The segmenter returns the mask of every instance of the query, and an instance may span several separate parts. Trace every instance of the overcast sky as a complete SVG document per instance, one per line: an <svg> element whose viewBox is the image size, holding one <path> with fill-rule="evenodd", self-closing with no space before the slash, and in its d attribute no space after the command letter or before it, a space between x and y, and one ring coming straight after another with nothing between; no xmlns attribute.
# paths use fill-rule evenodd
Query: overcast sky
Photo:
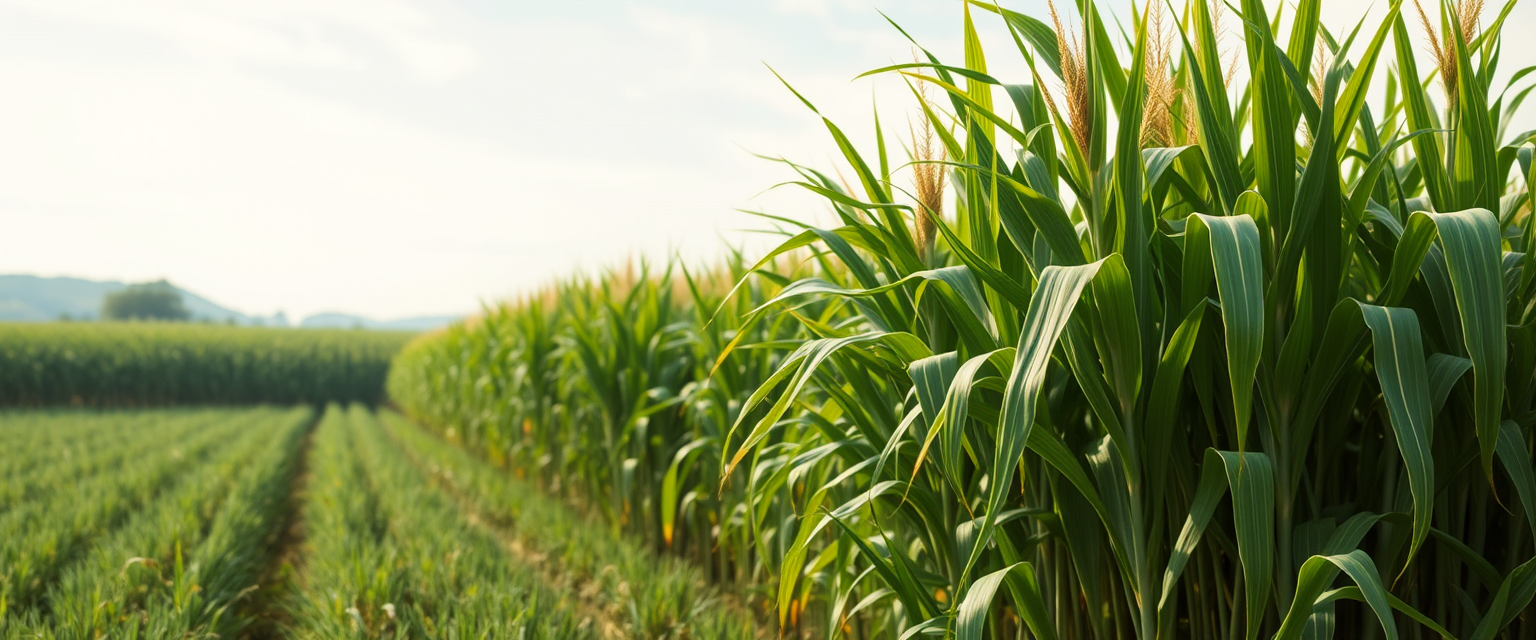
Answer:
<svg viewBox="0 0 1536 640"><path fill-rule="evenodd" d="M762 248L764 239L739 231L764 225L734 209L763 210L804 220L825 219L825 208L803 195L759 192L792 176L750 153L774 154L831 169L833 148L816 118L783 89L763 65L770 64L859 139L867 140L872 98L880 93L887 130L906 130L901 85L852 79L862 70L910 59L910 48L874 9L883 10L936 53L960 61L960 3L948 0L468 0L24 1L0 0L0 271L136 281L163 277L242 312L299 317L328 310L384 317L473 312L480 302L526 291L563 274L676 251L698 261L720 256L723 242ZM979 13L994 72L1008 82L1024 81L1019 55L992 15ZM1354 25L1369 3L1328 0L1324 19L1337 31ZM1504 67L1536 63L1529 45L1511 40ZM1042 16L1043 0L1014 1L1003 5ZM1536 24L1529 6L1518 8L1511 24Z"/></svg>

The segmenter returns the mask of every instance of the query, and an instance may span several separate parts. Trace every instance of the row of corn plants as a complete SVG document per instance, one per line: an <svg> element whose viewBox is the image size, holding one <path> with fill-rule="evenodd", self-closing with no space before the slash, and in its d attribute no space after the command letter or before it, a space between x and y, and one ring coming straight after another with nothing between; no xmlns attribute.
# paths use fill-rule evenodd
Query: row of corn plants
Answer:
<svg viewBox="0 0 1536 640"><path fill-rule="evenodd" d="M410 334L353 330L302 330L157 323L66 323L32 324L8 323L0 325L0 406L39 407L65 405L112 407L212 404L378 402L392 357Z"/></svg>
<svg viewBox="0 0 1536 640"><path fill-rule="evenodd" d="M32 455L55 460L12 480L11 484L36 487L29 495L10 504L0 518L0 614L17 615L45 605L46 594L62 573L102 540L110 537L145 506L158 501L196 472L237 453L230 445L240 434L272 419L266 412L154 412L152 421L128 418L141 453L85 473L73 470L49 450L15 451L19 455ZM61 413L52 421L66 425L74 416ZM113 425L92 421L105 430Z"/></svg>
<svg viewBox="0 0 1536 640"><path fill-rule="evenodd" d="M8 511L15 505L45 501L47 497L80 481L121 470L129 462L169 442L179 442L229 414L223 411L205 410L196 412L181 411L165 412L153 411L127 416L70 411L67 416L49 415L41 419L23 414L6 415L6 428L3 434L9 455L0 465L0 508Z"/></svg>
<svg viewBox="0 0 1536 640"><path fill-rule="evenodd" d="M738 253L719 268L691 272L678 263L656 273L645 266L565 281L538 295L487 310L484 316L413 341L397 358L389 379L389 395L410 417L517 477L599 518L640 545L690 557L712 581L750 587L769 579L754 547L763 518L774 520L768 532L798 517L793 504L778 500L761 501L747 515L748 487L740 482L721 487L718 474L725 462L727 434L743 402L772 375L783 354L776 349L800 339L798 322L788 315L746 325L747 314L776 295L789 276L813 271L788 259L771 261L779 271L765 278L747 280L731 296L733 284L747 276L749 266ZM732 343L745 346L720 363L718 358Z"/></svg>
<svg viewBox="0 0 1536 640"><path fill-rule="evenodd" d="M11 455L0 461L0 478L11 480L22 476L31 470L60 461L72 461L76 456L93 454L88 445L101 437L117 438L126 441L133 439L136 430L148 427L173 414L148 411L133 415L91 412L64 408L48 410L0 410L0 435L17 455Z"/></svg>
<svg viewBox="0 0 1536 640"><path fill-rule="evenodd" d="M434 487L389 438L375 416L360 405L347 409L334 405L328 409L315 434L304 515L306 533L299 590L287 605L292 623L289 635L305 638L563 638L596 637L595 629L568 607L573 598L546 588L532 568L514 558L491 534L472 522L445 493Z"/></svg>
<svg viewBox="0 0 1536 640"><path fill-rule="evenodd" d="M265 562L266 543L284 516L282 497L288 492L296 465L299 441L312 421L309 409L263 410L229 413L234 430L207 429L220 444L204 453L181 459L182 470L158 495L81 549L65 558L55 580L44 581L47 593L10 612L0 625L6 638L193 637L237 633L252 621L236 605L253 590Z"/></svg>
<svg viewBox="0 0 1536 640"><path fill-rule="evenodd" d="M713 564L721 576L760 583L785 631L827 637L1246 638L1536 638L1536 474L1531 465L1536 402L1536 135L1509 130L1535 68L1501 63L1509 2L1491 11L1477 0L1389 3L1380 19L1333 32L1320 23L1320 0L1268 10L1260 0L1139 3L1116 20L1088 0L1044 20L975 0L964 4L963 59L946 63L914 40L915 61L868 71L897 78L912 90L907 162L896 162L877 118L870 150L823 117L847 181L790 162L794 185L824 197L839 222L831 229L779 220L789 238L750 268L580 278L414 343L398 358L389 393L409 413L497 463L603 511L614 525ZM997 22L1030 73L1017 84L995 79L974 25Z"/></svg>
<svg viewBox="0 0 1536 640"><path fill-rule="evenodd" d="M393 412L381 415L386 431L433 479L467 504L467 508L516 540L526 552L541 558L547 565L545 574L561 581L549 586L585 595L590 605L604 610L628 638L753 638L752 612L727 605L706 584L697 570L675 559L660 559L635 542L617 537L606 527L592 526L592 522L527 482L516 480L498 468L426 432Z"/></svg>

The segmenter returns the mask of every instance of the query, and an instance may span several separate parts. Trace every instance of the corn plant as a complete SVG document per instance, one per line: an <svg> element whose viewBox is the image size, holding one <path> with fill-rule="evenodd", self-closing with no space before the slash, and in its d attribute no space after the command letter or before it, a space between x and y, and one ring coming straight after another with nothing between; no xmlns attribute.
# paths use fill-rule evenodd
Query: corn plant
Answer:
<svg viewBox="0 0 1536 640"><path fill-rule="evenodd" d="M1509 101L1493 83L1506 7L1482 29L1475 2L1444 4L1432 43L1446 97L1443 114L1433 112L1398 1L1376 25L1358 25L1339 39L1318 24L1319 2L1300 2L1288 19L1251 0L1234 7L1249 79L1233 96L1219 33L1222 4L1197 0L1165 31L1171 7L1137 6L1122 55L1091 0L1080 5L1080 27L1068 27L1053 9L1051 24L986 3L967 3L964 64L947 65L923 49L917 62L874 70L906 78L938 145L912 164L945 167L958 195L952 220L934 198L903 205L883 146L872 166L830 120L825 123L858 181L849 189L806 172L803 186L828 198L845 226L819 233L851 277L800 279L776 300L828 299L845 310L806 325L808 335L743 413L730 466L776 445L799 466L837 469L841 482L807 486L795 544L779 573L780 620L820 600L827 634L944 631L968 638L1027 630L1039 637L1313 637L1421 634L1479 638L1536 633L1529 621L1511 627L1536 591L1531 440L1530 274L1530 133L1499 139L1523 91ZM973 7L1003 21L1033 74L1024 85L993 79L973 25ZM1379 76L1388 77L1380 125L1366 100ZM1396 44L1396 74L1384 70L1388 39ZM805 428L803 416L820 414L831 428Z"/></svg>
<svg viewBox="0 0 1536 640"><path fill-rule="evenodd" d="M420 338L405 349L390 372L391 397L414 418L514 474L603 515L612 526L656 548L692 557L716 580L747 585L760 573L741 484L719 492L718 473L725 450L724 438L742 404L772 372L782 354L758 346L771 341L797 339L797 324L787 318L745 326L740 320L780 288L772 282L748 282L727 301L732 284L748 272L739 253L720 268L691 271L675 262L654 276L645 267L566 281L542 294L487 310L480 319ZM784 517L792 514L791 506L781 503L769 507ZM751 345L722 360L730 345ZM730 309L714 313L724 300Z"/></svg>
<svg viewBox="0 0 1536 640"><path fill-rule="evenodd" d="M785 632L816 636L1113 638L1536 637L1527 609L1536 591L1536 479L1531 452L1536 376L1532 133L1509 134L1531 66L1500 77L1501 34L1514 3L1484 15L1482 2L1389 3L1381 20L1334 32L1320 24L1320 0L1269 13L1260 0L1137 3L1125 20L1111 20L1090 0L1042 19L974 0L964 4L964 60L948 64L912 40L917 60L866 72L899 77L912 91L909 160L895 165L878 117L868 154L823 116L848 181L787 161L796 185L825 198L838 223L826 229L780 220L789 238L750 268L735 267L731 293L697 287L675 331L620 301L647 299L667 283L614 279L562 288L549 300L510 306L408 348L394 371L390 393L420 419L447 428L501 422L497 450L535 452L565 469L591 465L580 488L624 521L654 504L668 545L681 530L740 553L700 560L750 562ZM1031 73L1017 84L993 77L975 24L997 21ZM693 344L691 374L657 377L654 362L618 353L657 354L674 339ZM646 407L680 402L684 430L645 431ZM724 481L701 492L697 481L714 474ZM1431 34L1421 41L1407 30L1413 20ZM784 83L811 112L815 103Z"/></svg>

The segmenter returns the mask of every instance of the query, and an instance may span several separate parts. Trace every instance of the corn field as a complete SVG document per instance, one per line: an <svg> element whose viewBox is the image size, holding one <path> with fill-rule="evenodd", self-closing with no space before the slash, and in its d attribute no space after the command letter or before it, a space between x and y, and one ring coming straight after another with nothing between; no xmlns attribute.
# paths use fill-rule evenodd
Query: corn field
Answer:
<svg viewBox="0 0 1536 640"><path fill-rule="evenodd" d="M872 148L859 148L801 92L793 93L825 126L839 157L835 173L784 161L794 186L823 197L837 222L824 228L773 217L786 239L755 264L738 255L719 267L689 271L681 263L575 278L413 343L395 361L389 395L410 414L494 464L603 515L613 528L699 564L711 578L749 593L785 634L802 637L1115 638L1536 638L1536 481L1531 450L1536 422L1536 230L1532 132L1510 132L1534 68L1500 58L1511 3L1489 8L1479 0L1391 1L1380 20L1333 31L1319 23L1320 0L1303 0L1272 12L1259 0L1140 4L1114 20L1088 0L1038 18L974 0L964 4L964 60L943 61L914 40L915 60L866 72L897 77L910 88L911 135L887 135L876 118ZM1011 83L988 73L988 57L1020 55L1030 74ZM1004 26L1011 38L985 51L974 25L984 20Z"/></svg>
<svg viewBox="0 0 1536 640"><path fill-rule="evenodd" d="M392 355L409 339L409 334L365 331L270 329L209 325L134 323L71 323L37 324L0 323L0 406L29 407L68 405L102 407L272 403L379 402Z"/></svg>

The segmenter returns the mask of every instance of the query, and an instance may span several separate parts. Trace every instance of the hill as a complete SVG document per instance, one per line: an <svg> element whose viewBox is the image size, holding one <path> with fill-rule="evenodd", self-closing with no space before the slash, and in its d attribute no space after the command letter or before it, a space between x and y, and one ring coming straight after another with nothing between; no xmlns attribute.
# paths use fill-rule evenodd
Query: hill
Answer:
<svg viewBox="0 0 1536 640"><path fill-rule="evenodd" d="M98 281L69 277L41 277L29 275L0 275L0 322L48 322L66 318L76 320L94 320L99 318L102 302L105 294L127 288L127 283L116 281ZM311 315L296 325L303 328L361 328L373 330L419 332L438 328L458 320L461 316L428 316L386 320L380 320L349 314L333 312ZM226 308L199 295L172 285L183 297L183 302L195 322L283 327L291 326L287 317L280 312L271 316L252 316Z"/></svg>
<svg viewBox="0 0 1536 640"><path fill-rule="evenodd" d="M92 320L98 318L103 298L108 293L126 288L127 284L119 281L98 281L69 277L41 277L29 275L0 275L0 321L44 322L56 320L66 317L79 320ZM290 323L282 313L267 317L247 315L224 307L192 292L176 287L182 295L185 306L195 321L252 325L286 326Z"/></svg>
<svg viewBox="0 0 1536 640"><path fill-rule="evenodd" d="M376 330L420 332L435 329L449 324L460 319L460 316L426 316L382 321L344 313L323 313L306 317L299 325L304 328L360 328Z"/></svg>

